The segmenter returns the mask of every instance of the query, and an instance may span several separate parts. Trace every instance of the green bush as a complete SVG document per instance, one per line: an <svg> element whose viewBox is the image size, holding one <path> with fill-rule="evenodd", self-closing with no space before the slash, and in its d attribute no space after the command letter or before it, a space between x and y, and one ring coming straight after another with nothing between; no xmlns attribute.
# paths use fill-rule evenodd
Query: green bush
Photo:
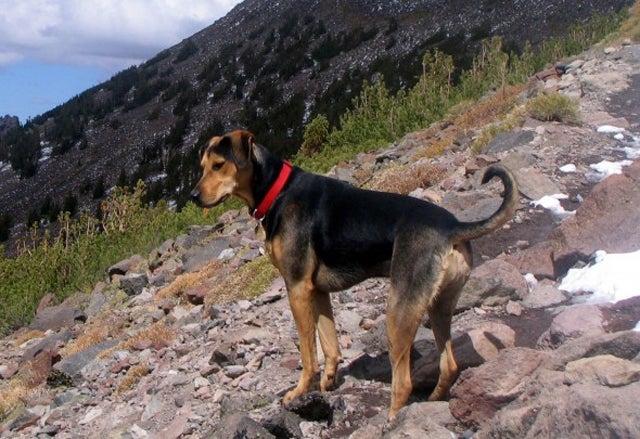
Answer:
<svg viewBox="0 0 640 439"><path fill-rule="evenodd" d="M566 123L578 123L580 118L579 107L577 100L558 93L547 94L549 95L542 94L528 101L526 106L528 114L533 118L542 121L554 121Z"/></svg>
<svg viewBox="0 0 640 439"><path fill-rule="evenodd" d="M169 210L163 201L151 207L142 204L146 189L140 182L132 191L117 187L101 207L101 221L85 213L73 220L68 213L62 213L58 218L60 233L53 236L34 227L27 238L22 241L17 258L0 257L0 334L5 334L16 328L29 323L41 298L48 293L52 293L61 300L78 291L89 291L95 282L104 278L109 266L135 253L145 254L169 237L175 237L189 225L208 223L221 212L213 210L208 218L194 204L189 204L179 213Z"/></svg>

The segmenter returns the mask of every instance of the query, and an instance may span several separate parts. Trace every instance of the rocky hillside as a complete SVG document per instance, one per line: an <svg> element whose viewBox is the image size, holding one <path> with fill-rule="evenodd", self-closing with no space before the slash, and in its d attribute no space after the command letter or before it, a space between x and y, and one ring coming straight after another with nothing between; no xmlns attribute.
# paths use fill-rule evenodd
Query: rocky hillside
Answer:
<svg viewBox="0 0 640 439"><path fill-rule="evenodd" d="M527 118L522 126L494 138L479 155L470 154L471 138L461 137L457 148L435 159L420 159L430 143L453 128L444 122L412 134L376 154L366 154L333 170L332 174L356 183L382 181L402 174L401 181L421 169L439 173L438 183L428 188L409 188L411 195L435 200L465 219L484 217L499 203L499 184L482 187L477 182L483 166L499 161L513 169L520 186L521 204L511 222L493 235L474 241L476 267L463 293L453 323L455 354L462 371L447 402L424 401L438 374L433 336L426 319L415 340L412 373L416 389L409 404L391 424L386 419L390 396L390 375L385 332L386 279L374 279L332 296L343 355L338 389L327 393L312 392L285 409L278 403L285 391L296 383L299 372L296 334L281 278L276 277L267 289L248 300L238 286L249 285L265 268L262 244L255 232L257 224L244 211L227 213L215 225L190 229L188 233L170 240L149 255L135 256L112 267L103 283L96 285L91 295L77 296L58 305L43 301L32 325L0 341L0 413L6 417L0 428L0 437L254 438L489 437L639 437L640 426L635 403L640 392L640 296L616 303L590 303L588 291L573 296L558 288L568 269L589 264L594 251L631 252L640 248L640 161L632 161L640 155L640 45L626 45L591 51L538 75L521 97L555 91L580 99L581 123L570 125ZM562 194L560 208L551 211L534 202L553 194ZM607 177L601 173L603 161L621 164L620 173Z"/></svg>
<svg viewBox="0 0 640 439"><path fill-rule="evenodd" d="M322 113L334 124L361 89L362 82L382 73L393 91L414 84L422 70L421 59L427 50L436 48L454 55L458 66L466 68L481 39L500 34L509 48L521 48L527 40L535 45L543 39L566 33L572 23L582 23L596 14L606 20L606 14L632 4L633 0L588 1L582 0L540 0L525 2L482 0L476 2L427 0L409 2L370 0L285 0L281 1L245 0L216 23L139 66L132 67L32 121L0 143L0 212L11 215L16 235L24 223L54 217L66 198L73 198L70 203L93 212L107 189L116 183L127 184L142 179L149 183L151 199L169 198L181 204L194 182L197 145L201 140L231 128L246 127L279 152L288 155L299 148L305 122Z"/></svg>

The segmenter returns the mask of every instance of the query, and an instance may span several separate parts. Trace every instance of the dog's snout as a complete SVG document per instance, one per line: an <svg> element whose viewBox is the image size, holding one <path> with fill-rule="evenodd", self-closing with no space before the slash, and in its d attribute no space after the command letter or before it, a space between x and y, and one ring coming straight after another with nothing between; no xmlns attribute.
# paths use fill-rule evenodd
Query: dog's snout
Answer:
<svg viewBox="0 0 640 439"><path fill-rule="evenodd" d="M200 201L200 192L198 188L197 187L193 189L190 194L191 200L197 203Z"/></svg>

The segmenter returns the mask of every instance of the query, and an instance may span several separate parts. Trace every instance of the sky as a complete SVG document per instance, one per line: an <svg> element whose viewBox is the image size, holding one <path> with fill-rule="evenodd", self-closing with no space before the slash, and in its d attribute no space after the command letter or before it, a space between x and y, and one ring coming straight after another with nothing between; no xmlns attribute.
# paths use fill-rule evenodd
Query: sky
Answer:
<svg viewBox="0 0 640 439"><path fill-rule="evenodd" d="M106 81L116 73L133 65L139 64L208 26L231 10L240 0L0 0L0 116L17 115L22 123L59 105L85 90Z"/></svg>

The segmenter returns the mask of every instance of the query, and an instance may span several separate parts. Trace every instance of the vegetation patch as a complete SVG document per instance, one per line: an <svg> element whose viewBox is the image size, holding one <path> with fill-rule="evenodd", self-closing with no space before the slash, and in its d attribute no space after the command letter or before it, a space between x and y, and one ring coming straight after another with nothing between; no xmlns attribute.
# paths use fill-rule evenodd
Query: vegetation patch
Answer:
<svg viewBox="0 0 640 439"><path fill-rule="evenodd" d="M571 124L575 124L579 122L580 118L579 106L578 101L568 96L557 93L542 94L528 101L526 106L528 114L533 118L542 121L554 121Z"/></svg>
<svg viewBox="0 0 640 439"><path fill-rule="evenodd" d="M241 299L249 299L263 293L278 275L278 271L272 264L268 257L261 256L245 264L235 271L221 279L221 282L216 282L205 298L205 305L212 305L218 303L224 303Z"/></svg>

